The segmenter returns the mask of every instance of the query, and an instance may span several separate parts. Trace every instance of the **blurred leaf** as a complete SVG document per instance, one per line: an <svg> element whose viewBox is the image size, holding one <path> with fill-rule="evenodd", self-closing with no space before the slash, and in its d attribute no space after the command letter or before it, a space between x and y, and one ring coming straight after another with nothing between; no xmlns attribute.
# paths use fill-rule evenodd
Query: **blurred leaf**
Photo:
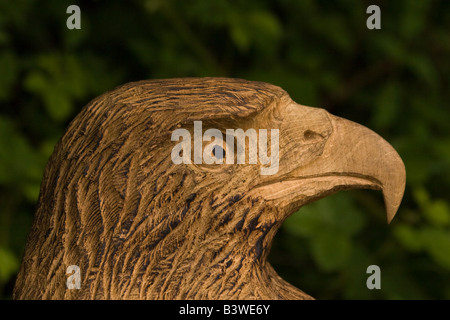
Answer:
<svg viewBox="0 0 450 320"><path fill-rule="evenodd" d="M229 33L230 31L230 36L236 46L240 51L244 52L248 50L250 46L251 39L245 27L237 18L233 18L230 24Z"/></svg>
<svg viewBox="0 0 450 320"><path fill-rule="evenodd" d="M49 86L48 81L44 74L42 72L35 70L33 70L28 74L24 81L24 85L26 89L36 94L44 95L46 91L47 91Z"/></svg>
<svg viewBox="0 0 450 320"><path fill-rule="evenodd" d="M359 243L351 243L351 252L345 265L342 271L345 275L346 283L345 288L343 288L343 298L348 299L369 299L377 297L377 292L373 290L368 290L366 283L368 277L370 276L367 272L367 267L373 263L373 259L365 247Z"/></svg>
<svg viewBox="0 0 450 320"><path fill-rule="evenodd" d="M395 226L393 231L395 236L404 247L413 252L418 252L423 248L423 244L421 236L420 230L414 230L411 226L404 224L399 224Z"/></svg>
<svg viewBox="0 0 450 320"><path fill-rule="evenodd" d="M39 191L40 182L45 162L46 159L40 158L27 141L14 127L10 119L0 116L0 185L8 186L15 189L22 189L25 195L30 202L34 203L37 199Z"/></svg>
<svg viewBox="0 0 450 320"><path fill-rule="evenodd" d="M249 23L254 35L260 35L270 39L278 39L282 33L282 29L281 25L275 15L268 11L257 10L252 12L248 17Z"/></svg>
<svg viewBox="0 0 450 320"><path fill-rule="evenodd" d="M249 13L241 14L232 11L229 17L229 29L230 37L241 52L247 52L251 46L255 44L269 52L275 41L279 39L282 33L282 28L276 17L270 12L260 10L256 10Z"/></svg>
<svg viewBox="0 0 450 320"><path fill-rule="evenodd" d="M335 230L351 236L360 230L364 225L365 220L355 207L347 193L342 192L338 194L326 197L301 208L299 212L288 218L289 223L286 223L287 231L299 234L305 236L311 236L330 232L330 230Z"/></svg>
<svg viewBox="0 0 450 320"><path fill-rule="evenodd" d="M434 38L434 39L433 43L437 44L445 50L448 51L450 51L450 33L447 31L449 30L441 29L436 29L431 36Z"/></svg>
<svg viewBox="0 0 450 320"><path fill-rule="evenodd" d="M317 235L312 239L311 246L311 252L316 262L323 271L327 272L336 271L344 266L348 258L351 251L351 244L348 237L340 232L328 232Z"/></svg>
<svg viewBox="0 0 450 320"><path fill-rule="evenodd" d="M70 55L65 58L65 64L66 70L63 83L64 85L64 91L68 93L71 96L75 98L81 98L87 93L87 89L85 81L86 76L84 73L84 67L76 56Z"/></svg>
<svg viewBox="0 0 450 320"><path fill-rule="evenodd" d="M19 262L15 255L9 250L8 249L1 246L0 247L0 284L6 282L12 274L13 274L18 270L19 266Z"/></svg>
<svg viewBox="0 0 450 320"><path fill-rule="evenodd" d="M289 70L276 70L265 68L267 69L255 70L250 73L239 74L239 77L243 77L251 80L264 81L280 86L288 92L294 101L303 105L314 106L318 100L318 89L316 84L310 79L301 75L293 73Z"/></svg>
<svg viewBox="0 0 450 320"><path fill-rule="evenodd" d="M15 56L11 52L7 51L2 51L4 52L0 52L0 68L1 72L0 81L0 101L8 98L11 94L12 88L17 78L19 69L17 60Z"/></svg>
<svg viewBox="0 0 450 320"><path fill-rule="evenodd" d="M417 77L430 86L435 87L437 86L438 76L431 61L429 57L418 54L410 53L405 57L405 61L408 67L415 73Z"/></svg>
<svg viewBox="0 0 450 320"><path fill-rule="evenodd" d="M86 78L83 72L83 67L75 56L62 56L55 54L52 55L45 55L39 56L38 61L39 69L34 69L27 74L24 82L25 88L36 95L40 96L49 115L58 122L63 122L72 114L73 108L72 100L84 96L87 92L87 83Z"/></svg>
<svg viewBox="0 0 450 320"><path fill-rule="evenodd" d="M381 129L384 129L390 127L394 124L397 117L401 108L400 103L402 102L400 101L401 87L395 82L389 82L384 85L381 92L378 96L375 102L375 110L373 120L375 126Z"/></svg>
<svg viewBox="0 0 450 320"><path fill-rule="evenodd" d="M449 225L450 221L450 211L449 204L445 201L441 199L439 199L434 201L426 208L425 212L428 219L431 223L437 226L445 226Z"/></svg>
<svg viewBox="0 0 450 320"><path fill-rule="evenodd" d="M29 183L24 186L23 187L23 193L24 195L30 203L36 203L39 197L40 189L40 182L35 182L33 183Z"/></svg>
<svg viewBox="0 0 450 320"><path fill-rule="evenodd" d="M427 251L436 262L445 269L450 270L450 232L446 230L443 230L431 228L423 228L421 236L423 241L425 245Z"/></svg>
<svg viewBox="0 0 450 320"><path fill-rule="evenodd" d="M424 293L422 289L417 285L417 281L414 277L410 275L410 271L407 266L403 265L399 265L383 266L380 265L381 273L381 290L384 294L387 299L406 300L405 299L411 300L412 299L424 299L428 298Z"/></svg>
<svg viewBox="0 0 450 320"><path fill-rule="evenodd" d="M447 166L445 170L446 172L450 173L450 168L449 170L450 164L450 137L442 137L440 138L435 140L434 143L434 149L436 153L438 156L438 158L445 162L446 166ZM446 179L450 180L450 176Z"/></svg>
<svg viewBox="0 0 450 320"><path fill-rule="evenodd" d="M8 118L0 116L0 184L18 185L22 181L26 180L26 171L24 171L27 158L32 157L32 151L25 138L16 132L12 121Z"/></svg>
<svg viewBox="0 0 450 320"><path fill-rule="evenodd" d="M409 1L407 5L403 6L399 21L400 30L403 37L404 37L408 40L418 37L420 33L424 28L426 24L427 14L428 9L432 2L428 1Z"/></svg>
<svg viewBox="0 0 450 320"><path fill-rule="evenodd" d="M404 161L408 176L408 182L412 185L424 185L429 177L429 172L427 171L426 164L429 160L429 155L419 151L419 150L416 146L415 150L410 153L405 153L401 156L403 156L403 161ZM420 143L416 142L416 145L420 146Z"/></svg>
<svg viewBox="0 0 450 320"><path fill-rule="evenodd" d="M333 16L326 17L322 23L315 25L321 27L322 33L332 44L336 48L343 53L348 53L352 51L354 44L351 33L345 20L342 19L335 15L331 15Z"/></svg>
<svg viewBox="0 0 450 320"><path fill-rule="evenodd" d="M45 93L44 97L45 107L49 115L54 119L58 121L62 121L68 118L72 111L72 105L69 97L63 92L56 90L50 90Z"/></svg>
<svg viewBox="0 0 450 320"><path fill-rule="evenodd" d="M311 253L315 261L321 269L327 272L335 271L345 266L345 264L351 252L352 241L350 237L361 229L364 224L364 220L354 207L352 203L345 193L341 193L338 195L330 196L301 208L299 212L289 217L283 227L287 232L300 237L311 237L310 240Z"/></svg>
<svg viewBox="0 0 450 320"><path fill-rule="evenodd" d="M417 202L421 208L423 212L426 219L432 224L436 226L440 226L444 227L450 224L450 209L449 204L445 201L441 199L431 200L427 191L423 188L414 188L414 196Z"/></svg>
<svg viewBox="0 0 450 320"><path fill-rule="evenodd" d="M144 2L144 6L146 10L147 10L151 13L158 11L163 5L164 1L162 0L145 0Z"/></svg>
<svg viewBox="0 0 450 320"><path fill-rule="evenodd" d="M417 202L420 205L418 206L424 207L429 203L430 199L428 194L426 190L422 187L418 187L414 188L414 197Z"/></svg>
<svg viewBox="0 0 450 320"><path fill-rule="evenodd" d="M405 44L399 39L395 35L387 33L383 33L381 34L377 33L373 35L372 45L375 50L379 50L380 54L384 59L388 58L388 59L393 61L402 66L408 58L409 53L405 47Z"/></svg>

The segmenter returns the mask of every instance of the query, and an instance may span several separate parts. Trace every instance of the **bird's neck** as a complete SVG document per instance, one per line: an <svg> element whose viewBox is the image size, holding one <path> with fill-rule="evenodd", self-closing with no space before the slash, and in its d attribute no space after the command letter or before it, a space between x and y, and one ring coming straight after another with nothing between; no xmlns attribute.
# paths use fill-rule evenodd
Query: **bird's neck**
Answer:
<svg viewBox="0 0 450 320"><path fill-rule="evenodd" d="M186 285L182 286L184 292L176 298L189 299L212 299L216 300L225 299L263 299L267 300L280 299L311 299L308 295L293 286L281 278L266 260L265 255L258 257L255 251L255 247L249 247L248 244L233 242L219 250L213 250L193 255L187 261L179 263L182 265L191 261L197 261L199 263L191 274L187 273L185 279Z"/></svg>
<svg viewBox="0 0 450 320"><path fill-rule="evenodd" d="M148 290L139 290L140 299L148 291L146 298L155 299L302 299L310 297L301 291L284 281L267 262L267 258L273 238L281 223L275 219L275 213L267 211L262 204L254 201L251 210L239 212L230 207L226 209L222 208L217 214L192 216L192 221L188 221L189 229L181 233L179 239L172 238L171 247L178 241L176 248L172 253L160 257L157 263L152 264L153 271L145 273L141 283L147 283ZM241 205L239 207L250 207Z"/></svg>

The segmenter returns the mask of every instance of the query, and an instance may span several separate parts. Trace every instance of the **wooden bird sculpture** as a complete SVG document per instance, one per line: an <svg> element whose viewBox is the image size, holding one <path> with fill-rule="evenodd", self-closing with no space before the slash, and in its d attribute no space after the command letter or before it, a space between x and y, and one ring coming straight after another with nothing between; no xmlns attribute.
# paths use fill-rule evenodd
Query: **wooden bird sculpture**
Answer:
<svg viewBox="0 0 450 320"><path fill-rule="evenodd" d="M128 83L91 101L72 122L55 148L46 168L33 224L27 242L13 294L14 299L312 299L307 294L283 280L266 261L273 238L285 219L304 205L343 189L366 188L381 190L384 196L388 222L392 220L401 202L405 185L405 168L398 154L386 141L365 127L330 114L326 110L298 105L279 87L265 83L223 78L184 78ZM216 133L238 133L238 129L247 134L244 146L229 138L220 146ZM69 266L79 266L80 287L70 288L67 282ZM189 133L192 140L182 142L193 149L178 148L182 138L173 136L174 132ZM278 162L267 172L269 162L260 157L264 152ZM212 153L217 162L197 161L201 156ZM255 131L258 139L257 154L249 143ZM205 138L208 129L214 129L216 144L211 150L212 137ZM238 161L243 152L246 156L244 163Z"/></svg>

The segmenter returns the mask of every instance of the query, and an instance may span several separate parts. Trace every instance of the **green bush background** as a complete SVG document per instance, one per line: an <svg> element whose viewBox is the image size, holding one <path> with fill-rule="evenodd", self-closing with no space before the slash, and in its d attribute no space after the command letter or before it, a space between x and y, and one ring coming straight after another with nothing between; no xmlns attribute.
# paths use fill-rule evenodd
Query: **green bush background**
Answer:
<svg viewBox="0 0 450 320"><path fill-rule="evenodd" d="M70 120L94 97L121 84L135 80L189 76L228 76L269 82L285 88L295 101L307 105L322 107L334 114L360 123L377 132L393 145L404 160L407 171L407 186L402 206L391 224L387 226L380 192L361 190L342 192L305 207L288 219L279 231L270 255L270 261L284 278L319 299L450 299L450 111L450 0L335 1L282 0L200 1L151 0L129 1L0 0L0 297L6 299L10 297L34 211L45 164ZM66 9L72 3L81 7L82 30L68 30ZM381 267L381 290L367 290L367 267L373 263ZM366 9L372 3L381 7L381 30L368 30Z"/></svg>

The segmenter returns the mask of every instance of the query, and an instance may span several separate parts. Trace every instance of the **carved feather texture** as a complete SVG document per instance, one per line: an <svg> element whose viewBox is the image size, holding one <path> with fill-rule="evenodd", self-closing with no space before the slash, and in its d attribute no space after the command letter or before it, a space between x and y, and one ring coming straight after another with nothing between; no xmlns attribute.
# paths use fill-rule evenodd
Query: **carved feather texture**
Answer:
<svg viewBox="0 0 450 320"><path fill-rule="evenodd" d="M359 186L380 189L385 185L357 175L348 180L341 178L330 182L300 178L296 170L309 167L326 153L335 130L333 118L321 109L309 108L295 104L283 89L269 84L236 79L214 78L189 78L134 82L124 85L100 96L87 105L71 123L56 147L46 167L37 208L14 291L14 299L308 299L312 298L280 278L266 260L273 237L285 218L305 203L342 189ZM257 165L220 165L185 164L175 165L171 159L171 133L178 128L192 129L193 121L202 121L205 128L280 128L280 172L274 177L261 177ZM69 290L66 285L68 265L78 265L81 271L81 289ZM297 116L291 115L298 110L305 112ZM378 177L378 171L370 175Z"/></svg>

